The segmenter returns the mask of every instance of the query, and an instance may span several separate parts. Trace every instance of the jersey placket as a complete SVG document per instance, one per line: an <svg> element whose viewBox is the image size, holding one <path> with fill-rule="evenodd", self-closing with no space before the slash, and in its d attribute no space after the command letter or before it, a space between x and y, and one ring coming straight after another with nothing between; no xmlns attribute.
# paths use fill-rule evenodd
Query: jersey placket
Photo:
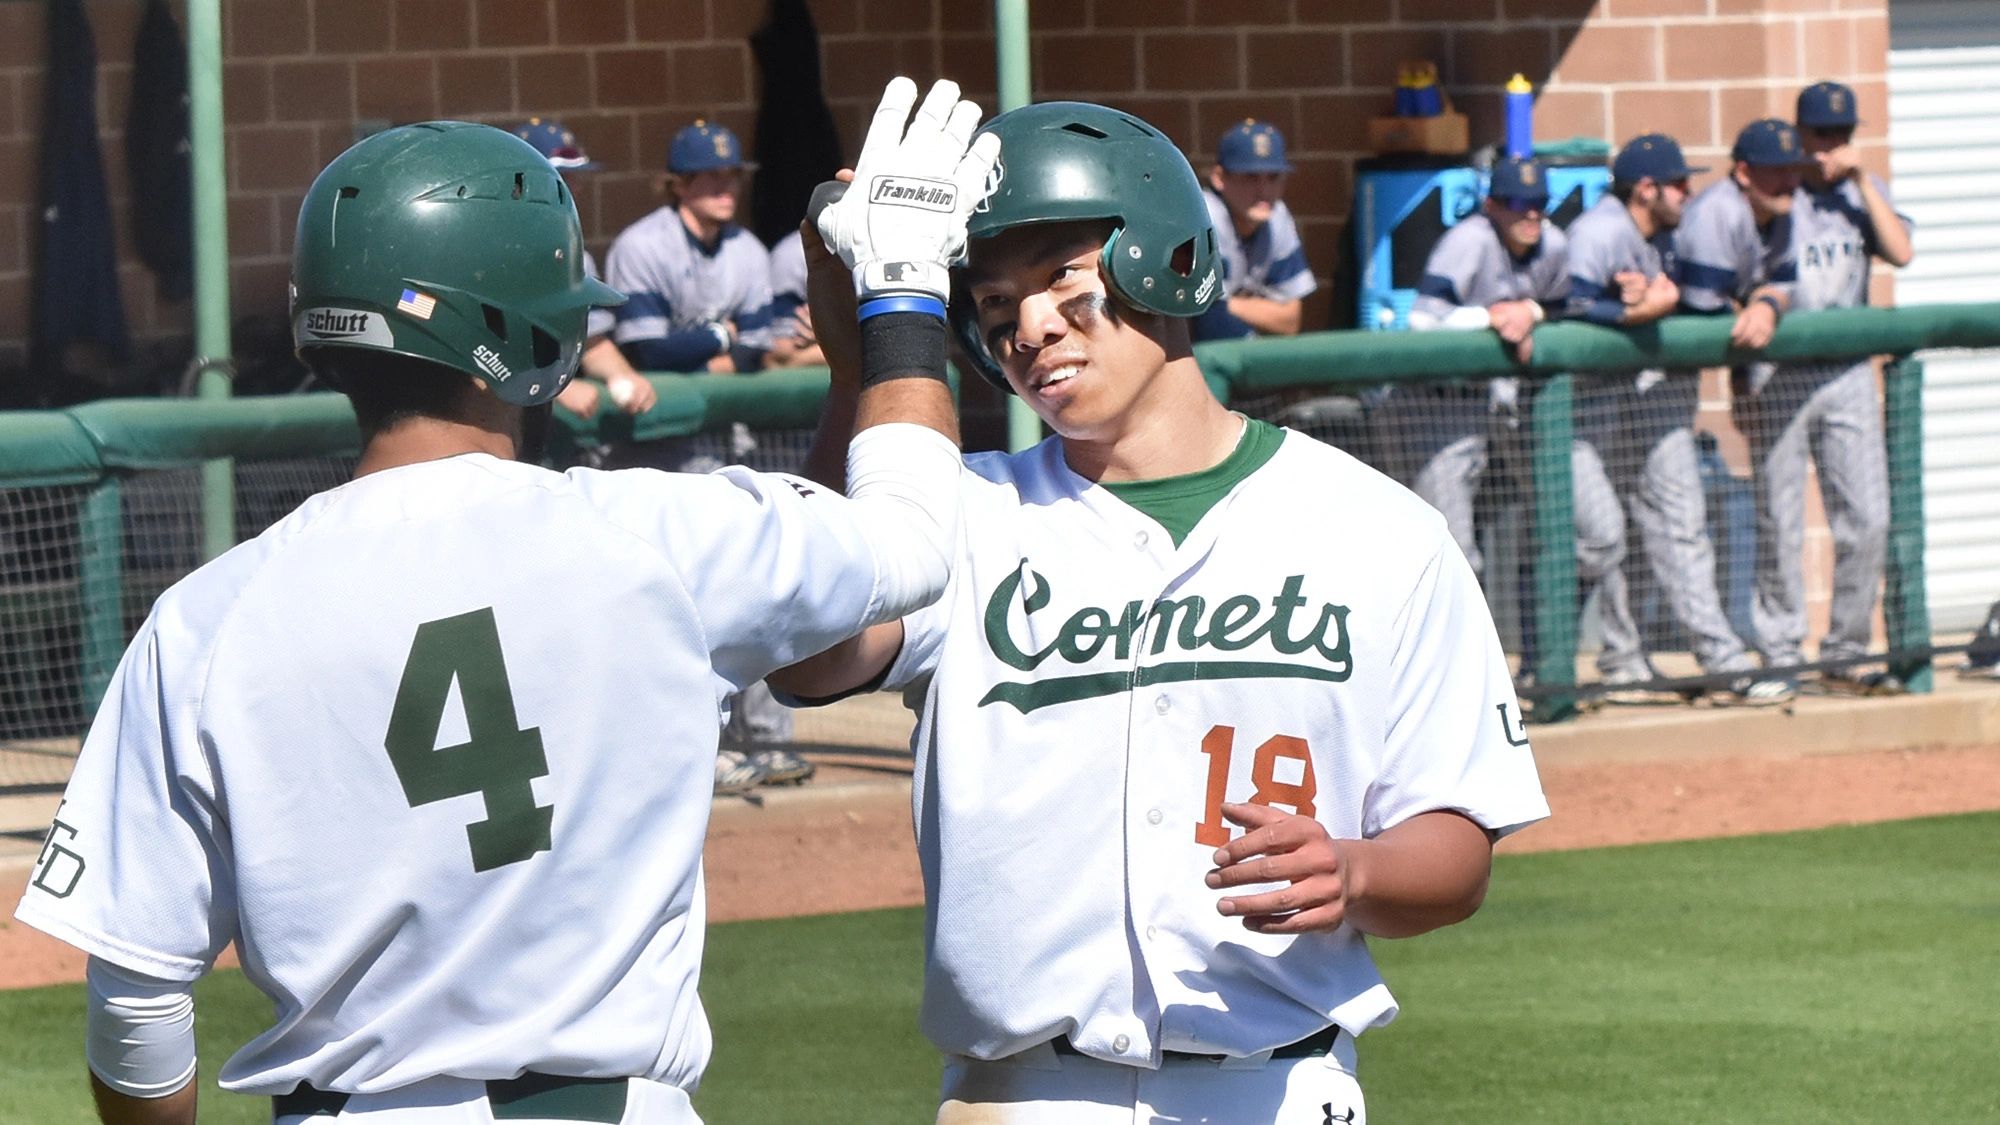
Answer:
<svg viewBox="0 0 2000 1125"><path fill-rule="evenodd" d="M1131 657L1132 689L1127 710L1126 839L1128 938L1134 951L1134 995L1151 997L1150 1010L1135 1011L1145 1039L1135 1037L1127 1054L1136 1059L1144 1051L1156 1058L1165 1032L1165 1011L1200 1000L1185 979L1203 970L1203 960L1190 950L1190 938L1199 932L1185 915L1210 901L1193 874L1187 853L1205 850L1195 837L1199 817L1188 812L1204 800L1205 774L1184 764L1196 760L1205 735L1197 681L1147 682L1147 669L1188 658L1169 642L1153 655L1155 633L1172 625L1149 614L1135 638ZM1198 522L1180 545L1145 518L1130 516L1133 547L1146 558L1159 580L1146 601L1149 610L1161 599L1180 595L1197 582L1227 511L1241 490L1242 484Z"/></svg>

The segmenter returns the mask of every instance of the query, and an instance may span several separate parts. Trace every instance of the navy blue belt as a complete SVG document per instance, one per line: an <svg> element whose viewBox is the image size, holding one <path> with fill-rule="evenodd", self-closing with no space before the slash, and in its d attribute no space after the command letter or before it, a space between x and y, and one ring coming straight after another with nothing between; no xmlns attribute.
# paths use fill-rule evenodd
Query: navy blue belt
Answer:
<svg viewBox="0 0 2000 1125"><path fill-rule="evenodd" d="M1342 1032L1337 1024L1298 1041L1275 1048L1270 1055L1274 1059L1295 1059L1329 1055ZM1221 1062L1234 1056L1166 1050L1162 1052L1163 1058L1214 1062ZM1066 1037L1056 1037L1050 1044L1058 1054L1079 1055L1084 1054Z"/></svg>
<svg viewBox="0 0 2000 1125"><path fill-rule="evenodd" d="M529 1072L515 1079L488 1080L484 1084L494 1120L550 1120L615 1125L624 1117L630 1082L629 1078L582 1078ZM324 1091L302 1082L293 1092L273 1096L274 1117L299 1116L339 1116L352 1094Z"/></svg>

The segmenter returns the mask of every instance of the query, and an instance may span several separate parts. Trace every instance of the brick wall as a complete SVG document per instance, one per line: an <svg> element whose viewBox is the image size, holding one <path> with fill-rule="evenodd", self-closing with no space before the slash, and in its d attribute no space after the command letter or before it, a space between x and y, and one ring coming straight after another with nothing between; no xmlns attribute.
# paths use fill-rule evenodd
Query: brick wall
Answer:
<svg viewBox="0 0 2000 1125"><path fill-rule="evenodd" d="M1290 136L1297 170L1288 194L1323 289L1307 304L1306 325L1324 325L1366 117L1387 107L1400 60L1433 58L1480 145L1499 140L1502 84L1518 70L1538 84L1537 136L1622 139L1655 128L1677 134L1697 160L1721 165L1736 128L1759 115L1787 116L1799 86L1830 76L1856 87L1865 123L1859 138L1877 172L1886 173L1886 0L1066 0L1033 6L1036 96L1111 101L1153 120L1205 167L1216 137L1237 118L1271 119ZM507 124L533 112L562 117L605 168L575 184L594 248L657 204L655 176L672 130L700 115L752 132L758 76L745 38L765 17L759 0L224 0L230 233L236 313L281 312L295 210L315 171L353 140L359 122L458 117ZM810 0L822 37L828 95L851 154L882 84L892 74L953 77L991 107L995 82L990 5L981 0ZM25 345L44 51L43 5L0 2L0 165L17 171L0 183L0 368L19 360ZM121 231L130 195L121 155L138 0L88 0L98 45L101 143ZM128 321L140 342L185 337L189 308L155 300L151 278L128 252L120 270ZM1713 380L1704 418L1741 470L1741 449ZM1824 574L1825 539L1815 537L1813 575Z"/></svg>
<svg viewBox="0 0 2000 1125"><path fill-rule="evenodd" d="M1886 171L1886 0L1072 0L1035 6L1034 70L1037 95L1114 101L1156 122L1204 165L1225 126L1250 114L1276 122L1292 140L1298 171L1289 193L1322 280L1336 263L1366 117L1387 105L1399 60L1434 58L1480 144L1499 138L1500 86L1517 69L1544 86L1536 111L1537 135L1623 138L1652 128L1676 132L1697 156L1719 161L1738 125L1760 114L1787 114L1796 88L1819 77L1841 77L1857 87L1866 121L1860 140ZM757 0L229 0L224 4L231 248L240 311L280 306L295 207L315 171L353 139L357 122L453 116L505 123L534 112L561 116L607 168L578 186L588 231L596 248L655 203L654 176L671 130L700 114L750 132L758 77L745 38L765 17ZM949 74L990 103L994 79L990 5L980 0L812 0L823 43L828 92L851 150L886 76ZM0 2L0 160L31 170L39 144L43 41L42 5ZM100 57L99 106L107 170L121 224L129 194L121 157L137 0L90 0ZM0 184L0 359L18 351L25 333L35 177L19 174ZM129 258L121 270L129 319L141 339L186 332L187 308L156 303L145 270ZM1323 289L1307 309L1307 325L1327 323L1329 294Z"/></svg>

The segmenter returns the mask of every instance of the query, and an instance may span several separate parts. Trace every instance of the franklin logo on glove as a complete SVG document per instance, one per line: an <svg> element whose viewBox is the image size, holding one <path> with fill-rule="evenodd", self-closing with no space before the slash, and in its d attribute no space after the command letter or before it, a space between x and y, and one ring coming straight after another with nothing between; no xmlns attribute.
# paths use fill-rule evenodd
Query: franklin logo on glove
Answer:
<svg viewBox="0 0 2000 1125"><path fill-rule="evenodd" d="M956 208L956 191L950 183L885 176L876 181L872 202L914 206L943 213L950 213Z"/></svg>

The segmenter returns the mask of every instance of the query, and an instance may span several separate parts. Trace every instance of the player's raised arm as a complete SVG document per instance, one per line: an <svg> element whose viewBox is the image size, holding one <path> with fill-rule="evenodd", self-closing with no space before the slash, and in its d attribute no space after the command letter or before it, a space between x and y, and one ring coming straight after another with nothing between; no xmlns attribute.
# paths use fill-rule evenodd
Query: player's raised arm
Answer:
<svg viewBox="0 0 2000 1125"><path fill-rule="evenodd" d="M818 211L816 228L853 277L859 325L860 365L854 440L849 444L846 473L850 495L858 502L901 505L925 518L922 542L880 552L890 595L883 606L888 620L931 602L942 589L955 543L958 482L957 419L945 378L947 355L946 307L950 266L964 251L968 215L998 155L997 137L973 138L981 112L949 81L938 81L915 109L916 85L900 77L889 82L874 118L849 189ZM910 522L887 528L908 537Z"/></svg>

